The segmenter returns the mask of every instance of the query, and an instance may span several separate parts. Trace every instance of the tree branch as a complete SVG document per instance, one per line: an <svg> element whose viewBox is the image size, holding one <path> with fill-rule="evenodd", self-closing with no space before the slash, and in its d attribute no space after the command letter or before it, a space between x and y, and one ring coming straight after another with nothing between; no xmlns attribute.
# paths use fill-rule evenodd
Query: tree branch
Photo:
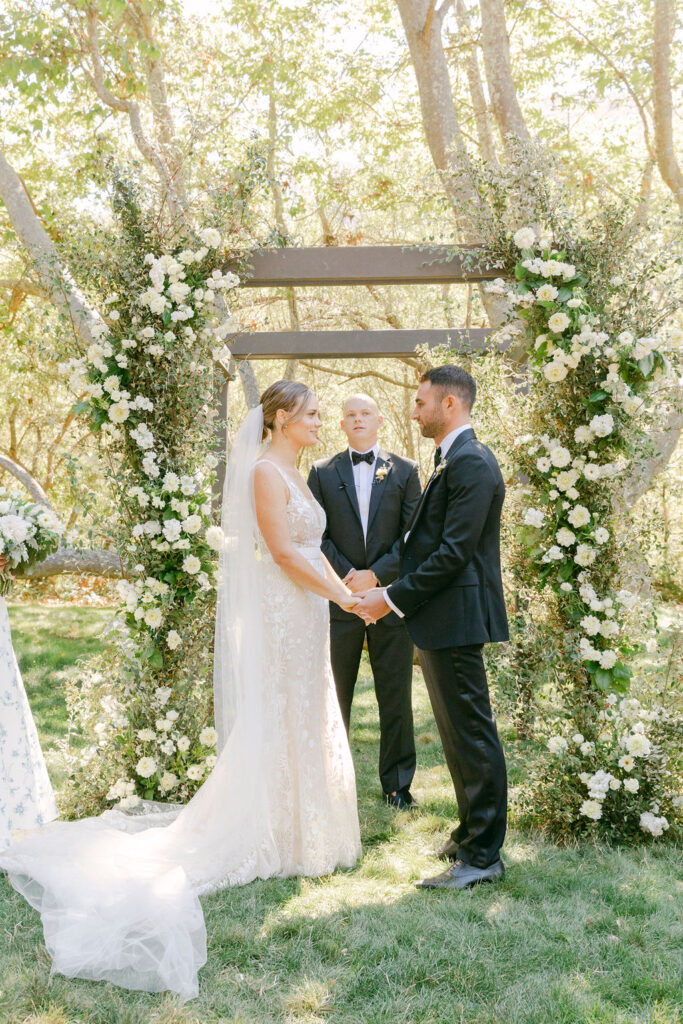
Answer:
<svg viewBox="0 0 683 1024"><path fill-rule="evenodd" d="M88 574L113 578L122 578L127 576L128 572L121 558L116 552L99 549L93 550L64 547L21 572L18 568L15 574L19 578L37 579L62 574Z"/></svg>
<svg viewBox="0 0 683 1024"><path fill-rule="evenodd" d="M158 150L149 141L143 129L139 105L134 100L124 100L112 94L106 87L98 36L98 13L90 8L86 13L86 20L88 52L92 63L93 73L85 72L97 95L106 105L113 109L127 114L136 146L145 159L155 168L163 185L167 189L170 199L184 210L184 205L166 161Z"/></svg>
<svg viewBox="0 0 683 1024"><path fill-rule="evenodd" d="M19 465L12 459L7 456L0 454L0 467L8 472L16 478L25 488L35 502L46 506L47 508L52 509L51 504L45 492L39 482L24 468Z"/></svg>
<svg viewBox="0 0 683 1024"><path fill-rule="evenodd" d="M508 35L503 0L480 0L482 26L481 41L485 69L492 109L499 127L504 146L508 145L508 136L512 135L528 144L531 140L517 96L517 91L512 74Z"/></svg>
<svg viewBox="0 0 683 1024"><path fill-rule="evenodd" d="M93 329L104 327L104 323L98 313L92 309L76 286L67 268L61 264L58 252L52 240L43 227L22 181L8 162L0 146L0 196L5 204L12 227L31 257L40 281L49 297L58 308L69 317L75 332L87 346L94 340Z"/></svg>

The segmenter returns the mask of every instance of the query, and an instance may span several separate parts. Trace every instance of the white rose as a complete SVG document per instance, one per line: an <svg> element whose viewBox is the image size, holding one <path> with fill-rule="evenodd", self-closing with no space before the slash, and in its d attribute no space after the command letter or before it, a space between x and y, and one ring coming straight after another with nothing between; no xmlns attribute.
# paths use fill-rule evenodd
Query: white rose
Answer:
<svg viewBox="0 0 683 1024"><path fill-rule="evenodd" d="M574 436L576 443L583 444L590 443L593 439L593 433L589 426L580 426L575 429Z"/></svg>
<svg viewBox="0 0 683 1024"><path fill-rule="evenodd" d="M576 563L584 567L591 565L594 562L596 555L595 549L586 544L579 544L574 557Z"/></svg>
<svg viewBox="0 0 683 1024"><path fill-rule="evenodd" d="M205 539L208 546L217 551L220 551L223 541L223 532L220 526L209 526L205 533Z"/></svg>
<svg viewBox="0 0 683 1024"><path fill-rule="evenodd" d="M531 249L534 245L536 235L534 229L525 226L524 228L518 229L513 236L514 244L520 249Z"/></svg>
<svg viewBox="0 0 683 1024"><path fill-rule="evenodd" d="M566 752L568 747L567 742L562 736L557 735L557 736L550 737L547 743L547 748L550 753L560 756Z"/></svg>
<svg viewBox="0 0 683 1024"><path fill-rule="evenodd" d="M206 228L199 233L200 239L204 245L210 248L218 248L221 243L221 236L218 230L214 228Z"/></svg>
<svg viewBox="0 0 683 1024"><path fill-rule="evenodd" d="M160 608L151 608L145 613L144 620L145 622L150 628L155 629L161 625L162 619L162 614Z"/></svg>
<svg viewBox="0 0 683 1024"><path fill-rule="evenodd" d="M194 555L189 555L183 560L182 567L185 572L191 575L195 575L201 570L201 561Z"/></svg>
<svg viewBox="0 0 683 1024"><path fill-rule="evenodd" d="M640 827L645 831L656 837L661 836L669 826L668 820L663 816L659 817L655 814L651 812L645 812L640 815Z"/></svg>
<svg viewBox="0 0 683 1024"><path fill-rule="evenodd" d="M190 742L189 738L185 736L181 736L177 742L177 747L178 751L183 752L187 752L190 748Z"/></svg>
<svg viewBox="0 0 683 1024"><path fill-rule="evenodd" d="M571 454L568 449L565 448L558 444L550 453L550 459L553 465L557 468L563 468L570 464L571 460Z"/></svg>
<svg viewBox="0 0 683 1024"><path fill-rule="evenodd" d="M137 738L142 742L153 742L156 738L156 733L151 729L147 728L143 728L137 732Z"/></svg>
<svg viewBox="0 0 683 1024"><path fill-rule="evenodd" d="M544 561L561 560L565 557L561 549L556 545L552 545L546 552L544 556Z"/></svg>
<svg viewBox="0 0 683 1024"><path fill-rule="evenodd" d="M174 650L178 648L182 644L182 640L179 634L175 630L171 630L167 635L166 640L169 649Z"/></svg>
<svg viewBox="0 0 683 1024"><path fill-rule="evenodd" d="M651 749L650 741L641 733L632 733L626 738L625 745L628 753L635 757L645 757L649 756Z"/></svg>
<svg viewBox="0 0 683 1024"><path fill-rule="evenodd" d="M545 283L536 291L536 296L539 301L552 301L558 296L558 289L552 285Z"/></svg>
<svg viewBox="0 0 683 1024"><path fill-rule="evenodd" d="M572 525L578 528L586 525L590 522L591 516L587 508L582 505L576 505L568 514L567 518Z"/></svg>
<svg viewBox="0 0 683 1024"><path fill-rule="evenodd" d="M576 744L581 744L584 740L584 738L583 734L577 732L577 733L572 735L572 741Z"/></svg>
<svg viewBox="0 0 683 1024"><path fill-rule="evenodd" d="M588 616L584 616L581 620L581 628L590 636L597 635L600 630L600 621L594 616L590 615Z"/></svg>
<svg viewBox="0 0 683 1024"><path fill-rule="evenodd" d="M170 698L172 691L171 687L160 687L155 690L155 696L160 705L163 706L167 703Z"/></svg>
<svg viewBox="0 0 683 1024"><path fill-rule="evenodd" d="M182 527L185 533L192 535L198 533L202 525L202 521L200 515L192 514L182 521Z"/></svg>
<svg viewBox="0 0 683 1024"><path fill-rule="evenodd" d="M566 581L560 584L560 589L565 592L570 592L574 589L573 588L572 584Z"/></svg>
<svg viewBox="0 0 683 1024"><path fill-rule="evenodd" d="M185 475L180 477L180 489L183 494L187 496L193 496L197 488L194 477Z"/></svg>
<svg viewBox="0 0 683 1024"><path fill-rule="evenodd" d="M592 799L590 799L583 802L580 808L580 814L594 820L599 820L602 815L602 806L600 802Z"/></svg>
<svg viewBox="0 0 683 1024"><path fill-rule="evenodd" d="M610 535L608 530L603 527L599 527L595 530L594 535L595 539L598 544L606 543L609 539Z"/></svg>
<svg viewBox="0 0 683 1024"><path fill-rule="evenodd" d="M601 652L599 662L601 668L605 670L611 669L617 663L617 655L615 651L609 649Z"/></svg>
<svg viewBox="0 0 683 1024"><path fill-rule="evenodd" d="M560 359L554 359L550 362L545 364L543 371L546 378L549 382L554 383L560 382L566 378L568 370L566 365Z"/></svg>
<svg viewBox="0 0 683 1024"><path fill-rule="evenodd" d="M199 740L202 745L211 747L216 745L218 736L214 727L206 727L200 732Z"/></svg>
<svg viewBox="0 0 683 1024"><path fill-rule="evenodd" d="M624 780L624 790L630 793L635 793L639 790L640 786L639 781L634 778L628 778Z"/></svg>
<svg viewBox="0 0 683 1024"><path fill-rule="evenodd" d="M609 414L607 414L600 416L594 416L590 423L590 428L597 437L605 437L609 435L614 428L614 421L613 416Z"/></svg>
<svg viewBox="0 0 683 1024"><path fill-rule="evenodd" d="M564 313L558 312L551 315L548 321L548 326L551 332L558 334L562 333L566 330L570 323L570 318Z"/></svg>
<svg viewBox="0 0 683 1024"><path fill-rule="evenodd" d="M556 533L556 539L559 545L566 547L570 546L576 541L576 536L572 531L565 527L561 527Z"/></svg>
<svg viewBox="0 0 683 1024"><path fill-rule="evenodd" d="M608 620L601 622L600 633L605 638L609 638L617 635L619 631L619 627L617 623L608 619Z"/></svg>
<svg viewBox="0 0 683 1024"><path fill-rule="evenodd" d="M538 459L536 463L536 467L540 472L545 473L549 472L552 467L550 459L544 456Z"/></svg>
<svg viewBox="0 0 683 1024"><path fill-rule="evenodd" d="M143 778L149 778L156 772L157 768L156 761L150 757L142 757L139 761L136 767L136 773Z"/></svg>
<svg viewBox="0 0 683 1024"><path fill-rule="evenodd" d="M150 300L149 305L150 311L155 314L160 315L164 312L167 304L167 300L163 295L155 294Z"/></svg>
<svg viewBox="0 0 683 1024"><path fill-rule="evenodd" d="M174 518L172 518L165 521L163 525L163 531L165 539L171 543L179 539L181 532L181 525L180 521Z"/></svg>
<svg viewBox="0 0 683 1024"><path fill-rule="evenodd" d="M174 773L166 771L163 774L160 780L160 789L164 791L168 791L176 787L179 781L178 777Z"/></svg>
<svg viewBox="0 0 683 1024"><path fill-rule="evenodd" d="M129 415L129 408L127 402L123 401L111 405L108 410L108 417L113 423L118 424L125 422Z"/></svg>

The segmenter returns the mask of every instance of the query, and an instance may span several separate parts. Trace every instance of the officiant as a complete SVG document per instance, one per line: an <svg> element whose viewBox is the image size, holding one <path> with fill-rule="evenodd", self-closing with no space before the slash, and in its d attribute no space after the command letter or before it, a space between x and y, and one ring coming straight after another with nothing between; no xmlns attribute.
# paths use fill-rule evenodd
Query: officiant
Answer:
<svg viewBox="0 0 683 1024"><path fill-rule="evenodd" d="M353 394L344 401L341 428L350 443L346 449L313 465L308 480L310 489L327 514L327 526L321 546L326 558L355 594L393 582L398 576L400 540L422 493L416 462L383 450L378 443L378 433L383 421L376 401L366 394ZM413 661L413 644L401 619L393 613L368 626L357 616L331 604L330 609L331 662L342 715L348 733L354 692L365 639L367 644L379 712L380 730L379 774L384 797L390 805L402 810L416 805L410 790L416 763L411 697Z"/></svg>

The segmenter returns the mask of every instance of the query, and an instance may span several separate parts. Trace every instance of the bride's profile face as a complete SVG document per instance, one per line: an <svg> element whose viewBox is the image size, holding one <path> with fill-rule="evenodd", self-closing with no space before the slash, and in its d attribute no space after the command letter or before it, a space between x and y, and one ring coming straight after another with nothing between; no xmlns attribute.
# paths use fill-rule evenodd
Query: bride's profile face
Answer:
<svg viewBox="0 0 683 1024"><path fill-rule="evenodd" d="M319 413L319 403L316 395L311 395L307 401L303 410L299 417L294 421L287 423L286 437L290 442L300 447L307 447L318 443L318 434L322 423Z"/></svg>

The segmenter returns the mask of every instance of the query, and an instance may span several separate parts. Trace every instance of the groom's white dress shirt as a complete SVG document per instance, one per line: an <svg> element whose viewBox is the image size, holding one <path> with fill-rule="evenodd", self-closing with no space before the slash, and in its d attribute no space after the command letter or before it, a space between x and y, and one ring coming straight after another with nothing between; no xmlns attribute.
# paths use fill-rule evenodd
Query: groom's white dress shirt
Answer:
<svg viewBox="0 0 683 1024"><path fill-rule="evenodd" d="M452 445L458 436L466 430L471 429L470 423L466 423L456 428L444 437L439 446L441 459L445 458ZM399 617L403 618L404 614L391 600L385 587L382 592L385 600L389 606ZM410 531L405 534L404 541L408 538Z"/></svg>
<svg viewBox="0 0 683 1024"><path fill-rule="evenodd" d="M376 462L379 452L379 445L377 442L372 448L358 453L363 455L370 451L375 455L372 464L365 462L360 462L356 465L352 465L353 475L363 530L364 538L367 539L367 532L370 501L373 482L376 471ZM349 446L349 459L352 460L353 449Z"/></svg>

